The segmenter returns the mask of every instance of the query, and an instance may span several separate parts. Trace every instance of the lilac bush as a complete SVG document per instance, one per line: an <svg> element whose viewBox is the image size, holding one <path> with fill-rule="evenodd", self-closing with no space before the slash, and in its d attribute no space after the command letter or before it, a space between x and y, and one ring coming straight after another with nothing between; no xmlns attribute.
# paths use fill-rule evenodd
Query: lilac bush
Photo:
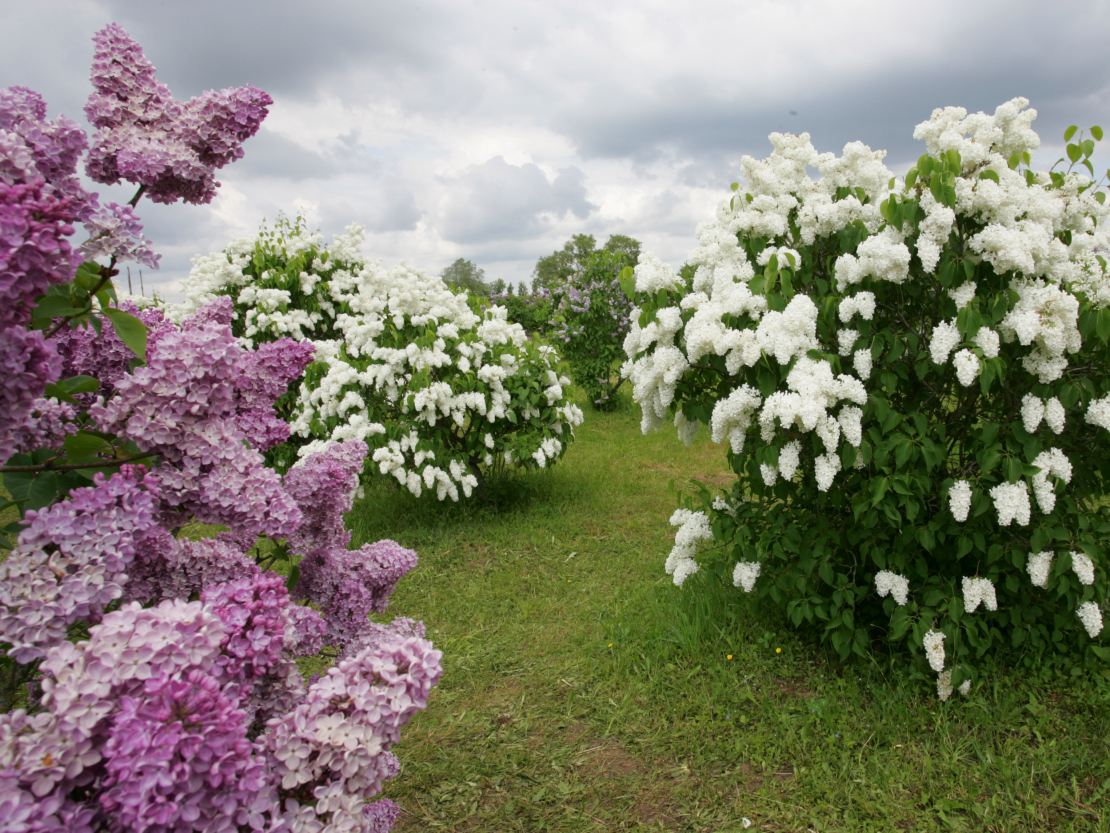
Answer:
<svg viewBox="0 0 1110 833"><path fill-rule="evenodd" d="M19 87L0 91L0 370L7 371L0 406L0 473L22 516L14 546L0 566L0 668L10 680L31 682L20 707L0 714L0 818L11 831L389 831L400 809L389 800L370 802L401 767L390 749L440 677L440 654L424 637L423 624L403 617L385 625L368 618L383 611L398 580L416 565L416 554L389 540L352 550L343 517L350 508L368 446L357 440L322 445L283 478L265 464L262 452L290 435L273 406L313 358L314 347L283 338L249 350L232 335L228 298L205 305L177 325L158 312L118 303L111 280L119 261L158 262L132 209L144 192L158 202L210 202L215 170L242 155L241 142L255 132L271 99L253 87L207 93L184 104L175 103L136 44L115 24L98 33L89 115L100 131L86 164L91 177L105 183L126 179L141 186L129 205L103 208L78 186L74 170L88 141L70 121L47 122L43 98ZM341 660L322 677L305 683L295 661L328 648ZM190 542L175 533L193 519L228 527L216 537ZM67 241L79 220L90 236L80 247Z"/></svg>
<svg viewBox="0 0 1110 833"><path fill-rule="evenodd" d="M615 384L611 379L614 362L624 359L623 343L630 327L631 300L621 287L620 276L623 270L634 265L626 255L602 250L595 252L555 290L553 338L570 367L571 377L585 392L589 403L597 410L609 410L615 405L613 397L623 381L618 374Z"/></svg>

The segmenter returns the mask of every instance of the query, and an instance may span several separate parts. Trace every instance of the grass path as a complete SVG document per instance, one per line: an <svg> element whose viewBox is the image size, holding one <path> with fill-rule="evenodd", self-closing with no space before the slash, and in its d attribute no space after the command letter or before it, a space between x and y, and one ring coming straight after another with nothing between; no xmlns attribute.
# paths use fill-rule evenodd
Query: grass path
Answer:
<svg viewBox="0 0 1110 833"><path fill-rule="evenodd" d="M786 628L734 604L736 590L712 588L697 575L677 590L661 569L674 537L667 521L676 504L667 481L727 482L723 451L703 438L687 449L666 431L642 438L636 416L628 410L608 415L588 414L569 453L555 468L522 480L500 511L441 505L385 490L370 494L349 517L357 544L389 537L417 550L421 564L400 583L389 612L421 619L444 656L444 678L396 748L404 769L383 793L403 807L398 831L741 831L745 816L762 831L1021 830L1110 830L1105 798L1110 788L1110 685L1098 678L1045 685L1005 672L967 697L939 704L924 681L891 661L841 667Z"/></svg>

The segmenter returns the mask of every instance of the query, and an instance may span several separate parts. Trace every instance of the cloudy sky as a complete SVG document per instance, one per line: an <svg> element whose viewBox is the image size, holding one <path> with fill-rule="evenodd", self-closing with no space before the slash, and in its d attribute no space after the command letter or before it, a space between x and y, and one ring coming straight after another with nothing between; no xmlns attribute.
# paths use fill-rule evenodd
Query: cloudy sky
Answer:
<svg viewBox="0 0 1110 833"><path fill-rule="evenodd" d="M732 0L728 2L423 0L378 2L191 0L0 0L5 45L0 54L0 85L26 85L46 97L50 117L61 113L82 123L95 31L112 21L128 29L177 99L249 83L266 90L275 101L259 133L245 144L245 158L219 172L220 195L208 206L138 204L148 235L163 255L161 271L143 277L172 299L195 253L221 250L230 238L254 234L263 220L300 211L329 238L354 220L367 227L366 253L391 264L401 260L436 273L460 256L478 263L492 280L527 281L536 261L576 233L631 235L677 268L695 245L695 227L728 192L743 155L766 157L770 131L809 132L818 151L838 151L851 140L888 150L887 166L903 173L923 150L911 133L937 107L955 105L988 112L1015 95L1030 98L1044 145L1033 166L1048 168L1062 153L1062 132L1070 123L1110 125L1110 63L1105 58L1110 9L1108 0L1033 2L1029 0L934 0L928 4L882 0ZM105 201L130 199L133 188L90 185Z"/></svg>

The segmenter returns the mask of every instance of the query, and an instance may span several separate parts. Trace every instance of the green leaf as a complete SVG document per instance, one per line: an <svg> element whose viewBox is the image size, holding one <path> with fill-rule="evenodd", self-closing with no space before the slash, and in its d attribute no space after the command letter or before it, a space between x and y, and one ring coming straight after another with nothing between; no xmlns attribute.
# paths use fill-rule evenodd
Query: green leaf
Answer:
<svg viewBox="0 0 1110 833"><path fill-rule="evenodd" d="M979 179L986 180L990 180L996 183L1000 183L1000 179L997 173L991 170L987 170L980 172Z"/></svg>
<svg viewBox="0 0 1110 833"><path fill-rule="evenodd" d="M1069 142L1078 130L1078 125L1070 125L1066 130L1063 137L1065 142Z"/></svg>
<svg viewBox="0 0 1110 833"><path fill-rule="evenodd" d="M84 431L80 431L64 439L64 445L67 461L72 462L82 462L93 457L97 454L111 450L111 445L102 438Z"/></svg>
<svg viewBox="0 0 1110 833"><path fill-rule="evenodd" d="M1082 156L1082 151L1079 145L1075 144L1068 144L1066 147L1066 153L1070 162L1077 163Z"/></svg>
<svg viewBox="0 0 1110 833"><path fill-rule="evenodd" d="M1105 308L1099 311L1098 315L1096 328L1099 339L1104 343L1110 340L1110 309Z"/></svg>
<svg viewBox="0 0 1110 833"><path fill-rule="evenodd" d="M32 320L47 319L72 315L77 309L70 298L58 295L47 295L40 298L32 312Z"/></svg>
<svg viewBox="0 0 1110 833"><path fill-rule="evenodd" d="M635 285L634 270L630 267L625 267L619 274L619 285L629 300L633 300L635 293Z"/></svg>
<svg viewBox="0 0 1110 833"><path fill-rule="evenodd" d="M87 292L91 291L100 281L102 276L101 271L101 265L93 261L85 261L78 268L75 273L74 282L79 288L83 289Z"/></svg>
<svg viewBox="0 0 1110 833"><path fill-rule="evenodd" d="M1103 138L1103 129L1099 126L1092 126L1089 131L1096 141L1101 141ZM1066 137L1064 141L1069 141Z"/></svg>
<svg viewBox="0 0 1110 833"><path fill-rule="evenodd" d="M24 511L41 509L53 503L58 494L58 481L57 474L51 471L39 472L31 484L27 494L26 501L23 507Z"/></svg>
<svg viewBox="0 0 1110 833"><path fill-rule="evenodd" d="M291 568L286 583L287 591L292 592L299 581L300 575L299 564L294 564Z"/></svg>
<svg viewBox="0 0 1110 833"><path fill-rule="evenodd" d="M138 318L124 311L114 308L104 309L104 314L111 322L117 335L134 354L145 361L146 346L148 331L146 325Z"/></svg>

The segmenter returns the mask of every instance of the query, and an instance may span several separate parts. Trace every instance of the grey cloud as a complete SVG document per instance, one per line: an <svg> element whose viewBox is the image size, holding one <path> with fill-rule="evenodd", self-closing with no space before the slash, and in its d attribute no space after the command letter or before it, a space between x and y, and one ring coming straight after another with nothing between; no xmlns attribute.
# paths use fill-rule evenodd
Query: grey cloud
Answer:
<svg viewBox="0 0 1110 833"><path fill-rule="evenodd" d="M571 215L583 219L599 207L587 200L583 171L573 166L560 170L554 181L550 183L540 167L530 163L519 166L509 164L500 155L483 164L472 166L453 183L452 191L438 225L438 230L445 239L459 243L478 243L496 240L522 239L537 236L549 226L551 219Z"/></svg>
<svg viewBox="0 0 1110 833"><path fill-rule="evenodd" d="M244 144L244 158L234 163L237 177L265 176L278 177L296 181L315 178L327 178L342 172L343 168L336 162L308 149L285 137L267 129L264 124L257 134Z"/></svg>
<svg viewBox="0 0 1110 833"><path fill-rule="evenodd" d="M573 140L582 158L625 158L652 161L663 153L719 167L734 165L744 153L761 158L771 152L766 136L772 132L810 132L817 150L839 152L845 143L858 140L876 149L887 149L890 159L913 160L924 148L911 137L915 125L929 118L933 108L952 105L989 112L1013 97L1026 96L1040 113L1035 126L1044 141L1057 140L1067 124L1087 118L1096 120L1110 102L1110 68L1103 59L1099 39L1105 25L1070 29L1055 24L1038 28L1038 38L1029 38L1027 29L1036 24L1036 6L1015 7L1011 21L997 20L988 39L978 27L952 39L947 50L923 63L885 66L865 77L817 76L804 93L781 97L772 103L755 103L738 98L722 98L701 79L674 78L648 95L628 96L615 86L599 85L584 102L558 104L552 126ZM1110 22L1110 11L1104 6L1091 14L1103 23Z"/></svg>

